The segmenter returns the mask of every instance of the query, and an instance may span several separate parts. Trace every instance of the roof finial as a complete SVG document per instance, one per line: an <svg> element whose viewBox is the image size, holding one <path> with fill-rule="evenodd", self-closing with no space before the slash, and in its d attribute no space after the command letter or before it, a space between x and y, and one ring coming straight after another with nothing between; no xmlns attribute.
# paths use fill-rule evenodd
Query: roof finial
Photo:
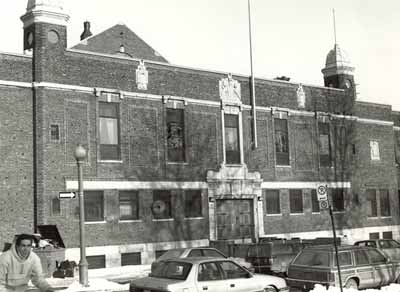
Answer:
<svg viewBox="0 0 400 292"><path fill-rule="evenodd" d="M334 33L334 37L335 45L337 44L336 31L336 24L335 13L335 9L332 9L333 15L333 19Z"/></svg>

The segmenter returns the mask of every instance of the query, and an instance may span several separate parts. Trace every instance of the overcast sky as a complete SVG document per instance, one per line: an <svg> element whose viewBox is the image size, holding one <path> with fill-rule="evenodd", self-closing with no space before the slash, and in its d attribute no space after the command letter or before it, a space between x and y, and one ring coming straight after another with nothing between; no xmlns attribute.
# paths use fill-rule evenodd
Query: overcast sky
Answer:
<svg viewBox="0 0 400 292"><path fill-rule="evenodd" d="M324 81L321 70L324 66L327 53L333 48L334 40L332 9L336 12L337 43L347 52L356 70L355 75L359 100L392 105L394 110L400 110L400 94L398 89L400 64L400 0L283 0L279 1L265 0L251 0L254 72L256 77L273 78L284 75L290 77L291 81L322 86ZM76 44L83 29L83 21L90 20L93 34L101 32L117 23L124 23L162 55L173 64L191 67L243 74L250 74L247 0L64 0L64 9L70 16L68 27L68 47ZM0 51L22 53L22 23L19 18L25 11L28 0L3 1L0 11Z"/></svg>

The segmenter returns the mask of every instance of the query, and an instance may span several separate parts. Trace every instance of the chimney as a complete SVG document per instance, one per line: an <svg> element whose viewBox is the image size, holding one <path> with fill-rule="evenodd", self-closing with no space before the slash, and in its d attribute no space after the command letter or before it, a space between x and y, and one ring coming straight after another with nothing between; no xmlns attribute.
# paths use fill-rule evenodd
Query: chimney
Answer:
<svg viewBox="0 0 400 292"><path fill-rule="evenodd" d="M90 23L89 21L85 21L84 24L84 30L80 36L80 39L81 41L91 36L92 36L92 34L90 30Z"/></svg>

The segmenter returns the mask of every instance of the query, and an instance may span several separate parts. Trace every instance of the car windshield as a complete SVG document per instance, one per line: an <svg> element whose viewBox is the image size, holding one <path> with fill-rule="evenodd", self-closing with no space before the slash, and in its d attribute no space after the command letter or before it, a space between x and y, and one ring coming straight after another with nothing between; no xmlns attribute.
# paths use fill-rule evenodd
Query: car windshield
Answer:
<svg viewBox="0 0 400 292"><path fill-rule="evenodd" d="M172 258L177 258L181 256L181 254L185 251L182 249L183 250L177 249L172 249L174 250L169 250L159 257L158 256L157 260L164 260Z"/></svg>
<svg viewBox="0 0 400 292"><path fill-rule="evenodd" d="M293 264L297 265L310 266L329 266L329 255L331 254L325 251L319 251L303 250L295 260Z"/></svg>
<svg viewBox="0 0 400 292"><path fill-rule="evenodd" d="M152 272L150 276L152 277L170 279L182 280L186 280L187 277L192 267L192 264L188 263L178 262L172 261L168 261L166 262L160 262L160 263Z"/></svg>

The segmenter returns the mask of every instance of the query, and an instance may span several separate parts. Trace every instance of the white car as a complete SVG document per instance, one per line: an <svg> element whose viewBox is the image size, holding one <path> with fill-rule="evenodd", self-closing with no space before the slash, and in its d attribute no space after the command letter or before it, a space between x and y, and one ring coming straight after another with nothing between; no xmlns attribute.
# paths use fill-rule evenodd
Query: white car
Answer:
<svg viewBox="0 0 400 292"><path fill-rule="evenodd" d="M288 292L289 290L285 280L279 277L269 275L253 274L232 260L223 258L194 257L192 258L177 258L165 260L160 262L149 276L144 278L136 279L130 282L130 292L201 292L205 291L210 292L222 292L226 291L239 292Z"/></svg>
<svg viewBox="0 0 400 292"><path fill-rule="evenodd" d="M242 258L236 257L229 257L217 249L209 247L189 247L185 248L179 248L168 250L154 261L151 266L152 272L158 264L162 261L173 258L201 257L209 257L224 258L231 259L237 262L244 267L253 272L255 271L251 263L246 261Z"/></svg>

